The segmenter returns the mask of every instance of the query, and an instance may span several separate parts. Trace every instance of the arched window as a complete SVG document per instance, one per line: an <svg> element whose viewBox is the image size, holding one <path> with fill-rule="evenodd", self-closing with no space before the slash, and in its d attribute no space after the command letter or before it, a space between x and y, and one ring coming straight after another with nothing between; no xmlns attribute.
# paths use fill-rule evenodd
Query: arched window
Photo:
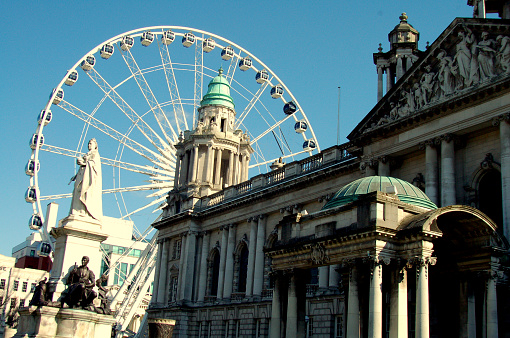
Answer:
<svg viewBox="0 0 510 338"><path fill-rule="evenodd" d="M248 259L249 253L248 249L246 245L243 245L243 246L240 253L239 270L239 277L238 292L246 292L247 270L248 272Z"/></svg>
<svg viewBox="0 0 510 338"><path fill-rule="evenodd" d="M478 205L479 209L492 219L500 228L502 225L502 199L501 176L500 172L495 169L485 170L485 173L481 177L478 184Z"/></svg>
<svg viewBox="0 0 510 338"><path fill-rule="evenodd" d="M210 286L210 293L208 293L212 296L218 296L218 284L219 274L220 256L219 252L217 249L213 249L213 251L211 254L209 262L209 266Z"/></svg>

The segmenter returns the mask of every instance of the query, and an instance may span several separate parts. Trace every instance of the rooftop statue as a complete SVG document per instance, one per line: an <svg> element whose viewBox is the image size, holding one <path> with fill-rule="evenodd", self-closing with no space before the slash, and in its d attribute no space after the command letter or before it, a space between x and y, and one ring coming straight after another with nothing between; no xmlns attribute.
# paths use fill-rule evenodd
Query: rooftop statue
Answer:
<svg viewBox="0 0 510 338"><path fill-rule="evenodd" d="M71 308L80 308L90 310L94 309L92 302L96 298L97 294L93 289L95 285L95 278L94 274L87 266L89 259L87 256L83 256L82 261L82 265L78 267L75 263L74 269L70 273L67 279L67 284L68 286L67 293L64 297L63 302L67 304Z"/></svg>
<svg viewBox="0 0 510 338"><path fill-rule="evenodd" d="M80 167L76 175L70 181L75 181L70 211L70 215L88 216L100 221L103 215L102 208L102 186L101 163L96 139L91 139L88 144L89 152L82 157L77 158L77 163Z"/></svg>

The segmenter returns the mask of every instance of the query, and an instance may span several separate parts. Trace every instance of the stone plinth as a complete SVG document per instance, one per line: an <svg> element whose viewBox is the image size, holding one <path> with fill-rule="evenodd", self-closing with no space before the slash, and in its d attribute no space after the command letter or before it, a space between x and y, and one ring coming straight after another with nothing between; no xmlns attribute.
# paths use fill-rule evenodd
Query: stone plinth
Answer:
<svg viewBox="0 0 510 338"><path fill-rule="evenodd" d="M111 336L112 327L115 322L113 316L99 314L88 311L76 309L66 309L47 307L36 307L32 306L27 308L23 308L19 311L20 315L18 329L13 338L29 337L46 338L55 337L78 338L82 337L91 338L102 338Z"/></svg>
<svg viewBox="0 0 510 338"><path fill-rule="evenodd" d="M55 248L55 256L53 265L50 276L50 290L54 292L53 297L54 301L58 299L65 288L65 280L69 272L76 264L80 267L83 256L88 256L90 260L88 267L94 272L96 279L99 277L102 256L100 248L100 243L107 239L107 235L103 232L100 222L92 218L71 215L59 221L59 226L52 229L50 234L56 239Z"/></svg>
<svg viewBox="0 0 510 338"><path fill-rule="evenodd" d="M148 318L149 334L149 338L168 338L172 337L173 333L174 325L175 327L176 320L170 319L160 319Z"/></svg>

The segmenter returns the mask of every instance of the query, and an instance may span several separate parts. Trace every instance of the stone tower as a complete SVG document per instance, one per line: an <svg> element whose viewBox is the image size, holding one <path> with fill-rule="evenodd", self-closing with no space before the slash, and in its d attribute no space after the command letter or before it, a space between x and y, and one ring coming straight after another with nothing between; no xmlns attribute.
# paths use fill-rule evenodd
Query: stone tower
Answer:
<svg viewBox="0 0 510 338"><path fill-rule="evenodd" d="M209 82L207 94L202 98L198 112L198 119L194 130L184 132L175 146L177 156L174 187L169 196L168 202L171 210L170 214L178 213L182 210L193 208L200 198L212 194L230 186L238 184L247 180L250 156L253 152L248 135L240 130L235 130L235 120L236 114L234 102L230 94L230 84L222 74L224 70L220 69L218 75Z"/></svg>
<svg viewBox="0 0 510 338"><path fill-rule="evenodd" d="M378 53L374 53L373 57L377 70L378 75L377 100L379 101L383 96L383 74L386 73L386 92L388 92L399 79L410 69L412 65L419 57L422 52L418 50L419 32L410 25L407 21L408 18L405 12L400 17L400 23L387 35L390 43L390 50L387 52L382 52L383 49L380 43Z"/></svg>

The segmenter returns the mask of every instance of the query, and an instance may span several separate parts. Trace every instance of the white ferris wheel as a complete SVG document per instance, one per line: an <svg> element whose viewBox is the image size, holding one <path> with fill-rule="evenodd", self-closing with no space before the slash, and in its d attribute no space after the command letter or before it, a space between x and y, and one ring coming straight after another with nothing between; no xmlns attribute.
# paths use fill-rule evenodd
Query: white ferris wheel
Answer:
<svg viewBox="0 0 510 338"><path fill-rule="evenodd" d="M153 26L129 31L107 40L93 48L72 66L51 93L48 101L38 116L35 131L30 141L31 155L26 167L30 182L24 199L33 205L33 213L29 223L31 229L41 231L43 238L49 239L42 226L45 217L41 206L43 202L71 197L72 185L67 184L76 171L75 158L86 153L88 139L97 138L103 166L103 207L105 215L134 221L134 237L143 239L151 229L150 223L158 216L153 214L164 207L167 193L172 189L175 166L175 145L182 131L194 129L196 123L197 109L211 79L217 75L220 67L231 86L231 94L235 104L237 128L247 132L255 151L250 160L250 175L267 172L269 165L280 158L287 162L317 153L320 149L312 128L302 108L287 86L262 61L242 47L222 37L202 30L177 26ZM51 240L49 245L41 251L51 251Z"/></svg>

